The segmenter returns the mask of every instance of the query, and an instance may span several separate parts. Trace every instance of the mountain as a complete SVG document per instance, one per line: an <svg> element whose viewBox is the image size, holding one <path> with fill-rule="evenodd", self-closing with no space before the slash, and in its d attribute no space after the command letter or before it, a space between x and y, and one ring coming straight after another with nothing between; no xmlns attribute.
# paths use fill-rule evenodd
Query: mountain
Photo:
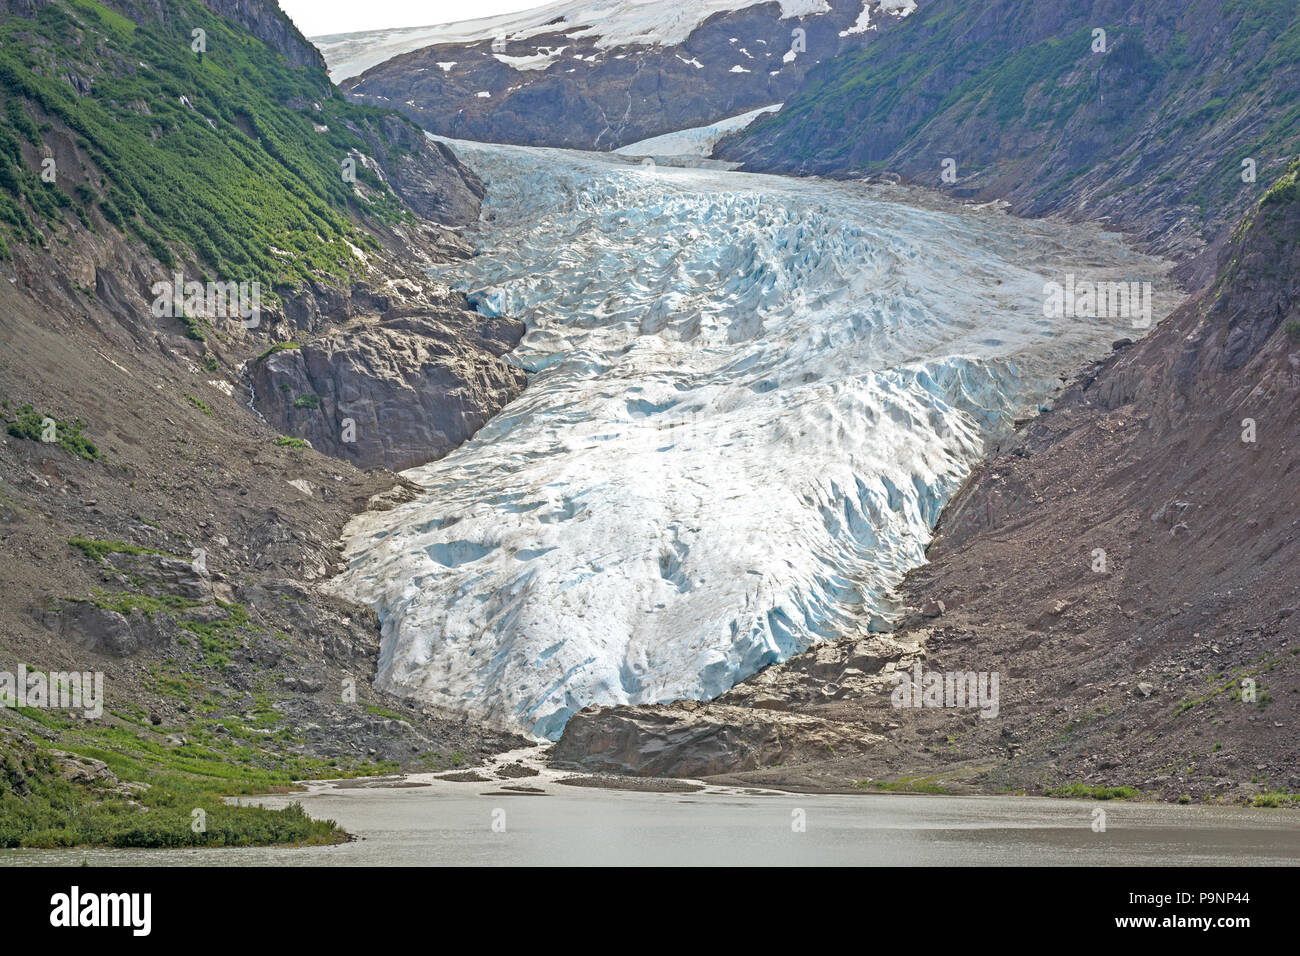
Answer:
<svg viewBox="0 0 1300 956"><path fill-rule="evenodd" d="M106 698L99 721L39 708L2 708L3 820L26 789L54 808L74 806L85 788L98 808L104 781L125 788L100 812L113 818L110 836L58 830L43 811L22 816L18 832L0 825L0 843L177 839L137 821L144 807L203 806L233 821L218 839L267 841L256 811L226 812L217 794L286 785L294 778L414 765L447 767L520 742L380 696L372 687L380 624L369 610L319 594L311 583L336 567L341 527L356 510L410 496L410 484L377 466L438 458L520 391L525 374L499 359L523 327L507 318L485 323L460 295L429 279L425 268L470 254L460 229L477 219L483 183L452 154L398 114L349 103L331 84L319 56L270 0L3 1L0 5L0 583L0 671L100 672ZM311 835L297 823L277 832L287 839ZM417 400L412 384L438 384Z"/></svg>
<svg viewBox="0 0 1300 956"><path fill-rule="evenodd" d="M906 580L903 595L916 612L893 633L828 642L760 673L709 703L587 709L572 717L553 756L560 767L658 775L707 776L751 784L897 789L1058 791L1082 796L1134 791L1169 800L1240 800L1268 806L1300 787L1295 765L1300 664L1296 454L1300 413L1300 160L1252 206L1223 247L1215 282L1139 342L1118 341L1111 357L1086 370L1052 407L995 450L943 513L925 564ZM1000 673L996 721L971 709L891 707L898 674L927 673Z"/></svg>
<svg viewBox="0 0 1300 956"><path fill-rule="evenodd" d="M718 146L715 155L757 171L850 177L890 175L975 200L1005 199L1016 214L1033 217L1053 215L1104 223L1135 235L1145 248L1186 262L1205 252L1188 274L1194 286L1212 277L1218 245L1300 147L1300 4L1293 0L1195 0L1174 4L1153 0L1042 4L1028 0L937 0L866 45L822 60L776 115L765 117ZM946 160L952 160L955 182L942 179Z"/></svg>
<svg viewBox="0 0 1300 956"><path fill-rule="evenodd" d="M916 9L915 0L691 0L681 3L576 0L509 15L444 26L317 38L319 45L344 91L355 101L399 109L432 133L479 141L603 150L713 122L783 101L818 61L873 40Z"/></svg>

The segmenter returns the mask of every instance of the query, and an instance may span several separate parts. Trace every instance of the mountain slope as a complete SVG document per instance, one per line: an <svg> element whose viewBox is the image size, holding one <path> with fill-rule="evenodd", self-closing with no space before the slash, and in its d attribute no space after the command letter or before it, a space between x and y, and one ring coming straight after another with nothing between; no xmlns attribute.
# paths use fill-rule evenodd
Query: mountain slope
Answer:
<svg viewBox="0 0 1300 956"><path fill-rule="evenodd" d="M591 709L573 716L554 755L560 765L653 774L720 774L754 783L844 786L863 780L889 787L1024 789L1131 787L1165 799L1245 800L1271 806L1300 799L1294 756L1300 743L1300 588L1293 575L1300 553L1295 444L1300 437L1300 162L1295 163L1243 220L1222 253L1217 281L1137 344L1123 343L980 467L943 514L925 566L910 574L903 591L912 607L928 607L891 634L825 644L755 676L708 705ZM896 675L918 666L928 673L993 672L1002 678L995 720L970 709L891 707Z"/></svg>
<svg viewBox="0 0 1300 956"><path fill-rule="evenodd" d="M188 264L242 281L294 286L312 279L314 273L359 277L365 273L354 247L378 252L377 232L389 231L411 218L396 193L406 159L424 164L426 176L441 178L448 197L441 221L453 226L474 220L482 187L475 176L385 114L350 105L333 90L318 62L307 68L265 59L263 43L234 29L194 0L185 0L148 31L100 4L38 5L35 19L6 19L0 73L7 101L2 128L7 194L17 193L49 226L59 226L58 209L75 211L83 222L121 230L142 240L162 265ZM389 170L359 164L356 189L338 172L345 157L370 153L381 139L393 143ZM21 203L7 197L2 217L33 241L42 242ZM53 154L57 179L37 184L35 154ZM206 54L191 51L191 30L205 30Z"/></svg>
<svg viewBox="0 0 1300 956"><path fill-rule="evenodd" d="M424 461L446 452L445 434L484 419L522 388L523 373L500 362L501 344L523 328L504 318L485 331L463 297L428 279L423 265L465 257L470 247L454 228L476 219L482 186L475 175L398 114L349 104L331 85L316 53L268 0L6 2L0 30L0 400L0 669L103 672L106 707L97 721L56 709L0 707L0 721L23 732L3 737L6 761L15 739L105 762L119 780L154 785L156 794L201 791L203 807L222 792L284 784L294 777L418 766L452 766L518 742L382 698L371 685L378 649L378 620L367 610L324 596L311 584L334 568L342 525L369 502L402 500L410 486L378 465L394 448ZM329 403L280 363L297 351L323 354L322 381L343 361L355 393ZM340 435L348 417L360 440L314 450L300 435ZM433 368L444 374L417 406L405 381ZM467 417L459 388L483 398ZM423 432L397 415L419 408ZM192 45L196 28L205 31L202 56Z"/></svg>
<svg viewBox="0 0 1300 956"><path fill-rule="evenodd" d="M439 27L318 39L336 77L366 70L340 83L353 100L400 109L433 133L478 141L608 150L653 136L704 125L783 100L817 61L869 41L915 9L914 0L695 0L678 4L633 2L597 3L585 0L555 4L518 14Z"/></svg>
<svg viewBox="0 0 1300 956"><path fill-rule="evenodd" d="M862 49L845 52L820 64L781 110L720 145L715 155L754 170L840 176L870 176L886 173L976 199L1006 198L1016 213L1031 216L1062 214L1075 219L1106 222L1136 234L1152 250L1185 260L1221 240L1300 146L1300 4L1293 0L1199 0L1173 5L1155 0L1045 4L1024 0L938 0ZM1213 248L1193 277L1199 283L1213 274ZM955 162L956 182L941 179L946 159ZM1252 160L1256 181L1242 182L1246 159Z"/></svg>

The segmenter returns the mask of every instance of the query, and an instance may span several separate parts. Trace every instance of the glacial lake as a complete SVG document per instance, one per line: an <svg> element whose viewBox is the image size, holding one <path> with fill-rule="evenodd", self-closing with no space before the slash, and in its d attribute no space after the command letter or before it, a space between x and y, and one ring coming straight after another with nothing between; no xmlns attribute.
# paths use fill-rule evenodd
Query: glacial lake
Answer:
<svg viewBox="0 0 1300 956"><path fill-rule="evenodd" d="M812 795L710 787L693 793L631 792L565 785L552 774L506 784L456 783L417 774L406 778L310 783L306 792L287 796L245 798L241 801L279 807L298 799L313 816L335 819L358 839L335 847L287 849L0 851L0 865L224 866L551 865L1084 865L1088 866L1189 865L1282 866L1300 864L1300 814L1279 810L1093 802L1029 797L835 794ZM1105 832L1093 830L1097 807L1105 812ZM503 789L512 785L538 792Z"/></svg>

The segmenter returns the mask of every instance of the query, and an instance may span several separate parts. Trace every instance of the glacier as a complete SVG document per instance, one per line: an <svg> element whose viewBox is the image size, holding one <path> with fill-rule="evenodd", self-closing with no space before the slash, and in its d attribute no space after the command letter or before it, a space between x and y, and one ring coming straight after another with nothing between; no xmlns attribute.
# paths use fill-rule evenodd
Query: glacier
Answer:
<svg viewBox="0 0 1300 956"><path fill-rule="evenodd" d="M527 334L510 358L532 373L526 391L455 453L404 474L425 490L416 501L355 517L345 532L346 570L330 585L343 596L374 607L383 623L377 684L388 691L491 724L555 740L570 715L587 705L712 698L758 670L820 641L886 628L899 609L892 588L922 561L939 513L995 437L1048 400L1066 375L1136 331L1125 321L1044 317L1043 284L1069 272L1155 282L1159 317L1176 302L1165 263L1133 253L1119 238L1090 228L1012 218L992 207L956 207L896 188L639 164L605 154L451 142L488 185L476 258L438 269L486 315L510 314L526 321Z"/></svg>

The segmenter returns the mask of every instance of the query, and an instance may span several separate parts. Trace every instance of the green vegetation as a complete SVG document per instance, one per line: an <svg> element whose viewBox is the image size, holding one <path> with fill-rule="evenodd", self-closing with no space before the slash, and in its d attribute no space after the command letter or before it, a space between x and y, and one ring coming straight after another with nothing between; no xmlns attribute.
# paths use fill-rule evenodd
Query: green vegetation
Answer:
<svg viewBox="0 0 1300 956"><path fill-rule="evenodd" d="M275 441L275 445L279 447L294 449L305 449L310 447L309 443L304 439L287 436L280 436Z"/></svg>
<svg viewBox="0 0 1300 956"><path fill-rule="evenodd" d="M67 759L55 756L43 741L0 731L0 847L61 847L84 846L143 847L199 847L336 843L348 838L333 821L312 821L297 803L281 811L226 805L221 795L287 789L292 781L280 773L235 768L215 755L180 754L193 748L147 742L123 729L103 727L93 732L65 731L59 746L82 757L104 760L119 778L135 786L77 785L65 780L61 772ZM127 754L94 746L96 740L127 748ZM25 711L5 718L22 721Z"/></svg>
<svg viewBox="0 0 1300 956"><path fill-rule="evenodd" d="M394 720L405 721L408 719L395 712L373 705L369 705L364 708L366 713Z"/></svg>
<svg viewBox="0 0 1300 956"><path fill-rule="evenodd" d="M1102 800L1117 800L1138 799L1143 796L1142 792L1135 788L1127 786L1119 786L1113 787L1101 785L1090 785L1079 783L1046 790L1044 795L1079 799Z"/></svg>
<svg viewBox="0 0 1300 956"><path fill-rule="evenodd" d="M1273 66L1288 62L1297 63L1295 46L1296 18L1300 10L1300 4L1295 0L1226 0L1223 13L1225 22L1237 21L1228 37L1229 49L1235 54L1242 52L1245 47L1260 34L1280 38L1277 61ZM1258 64L1252 64L1252 72L1258 68Z"/></svg>
<svg viewBox="0 0 1300 956"><path fill-rule="evenodd" d="M1300 158L1290 164L1286 173L1279 178L1264 196L1260 203L1261 207L1292 204L1300 198Z"/></svg>
<svg viewBox="0 0 1300 956"><path fill-rule="evenodd" d="M301 409L310 409L314 410L320 408L320 397L314 394L301 395L294 400L294 407Z"/></svg>
<svg viewBox="0 0 1300 956"><path fill-rule="evenodd" d="M135 236L169 269L190 261L227 280L260 281L269 291L324 275L346 279L362 268L354 249L375 250L378 242L359 224L392 222L410 217L399 200L372 171L357 163L358 190L341 175L341 163L351 152L368 153L364 135L393 113L346 102L319 66L292 67L283 56L194 0L174 0L165 20L145 19L138 25L91 0L39 6L32 18L8 16L0 23L0 258L10 255L10 240L41 245L74 214L85 223L96 209L111 226ZM93 172L85 182L79 170L60 169L56 183L43 182L21 149L41 148L42 125L66 126ZM194 27L206 30L208 53L198 58L189 48ZM200 339L204 331L191 321L187 334ZM72 80L91 88L87 96L73 88Z"/></svg>
<svg viewBox="0 0 1300 956"><path fill-rule="evenodd" d="M260 633L252 624L247 610L243 605L215 602L215 608L221 612L221 617L212 617L212 605L171 595L159 598L137 593L106 594L101 592L91 601L95 606L127 616L138 610L150 616L163 614L175 617L180 627L194 635L205 665L222 671L229 667L231 654L239 647L245 637ZM139 550L127 553L162 553Z"/></svg>
<svg viewBox="0 0 1300 956"><path fill-rule="evenodd" d="M1251 806L1265 808L1294 807L1300 807L1300 794L1281 791L1276 791L1256 794L1251 802Z"/></svg>
<svg viewBox="0 0 1300 956"><path fill-rule="evenodd" d="M240 634L251 630L248 613L242 605L217 602L217 606L225 612L225 616L216 620L180 620L181 627L196 635L201 650L208 665L223 670L229 668L230 656L240 644Z"/></svg>
<svg viewBox="0 0 1300 956"><path fill-rule="evenodd" d="M1235 668L1226 679L1224 674L1211 675L1210 682L1216 684L1205 694L1180 701L1175 711L1175 716L1179 716L1224 694L1231 700L1236 702L1253 703L1258 709L1263 710L1272 702L1271 696L1262 685L1261 675L1272 670L1278 666L1291 664L1285 653L1280 653L1270 659L1264 654L1253 667L1249 666ZM1256 682L1254 701L1243 701L1242 679L1253 678Z"/></svg>
<svg viewBox="0 0 1300 956"><path fill-rule="evenodd" d="M251 668L237 681L213 680L210 670L228 668L236 653L266 639L289 642L283 633L266 631L245 606L235 603L196 601L174 595L150 596L138 590L95 594L89 603L124 614L168 615L185 633L173 656L143 664L141 677L150 694L173 704L160 709L168 718L134 700L110 701L102 720L90 721L57 710L0 708L0 847L202 847L332 843L348 838L333 822L311 820L297 804L281 810L226 805L223 796L289 792L296 780L390 773L400 768L395 762L301 757L304 731L288 723L269 689L281 676ZM160 554L154 549L120 542L76 538L68 543L95 561L114 554ZM65 777L71 761L100 760L112 777L96 766L76 784ZM462 764L465 755L430 753L420 758L433 770ZM373 705L370 713L398 716Z"/></svg>
<svg viewBox="0 0 1300 956"><path fill-rule="evenodd" d="M257 356L255 362L260 363L272 355L282 351L299 349L301 346L293 342L282 342L273 345Z"/></svg>
<svg viewBox="0 0 1300 956"><path fill-rule="evenodd" d="M869 780L856 781L855 786L859 788L884 792L926 793L939 794L949 793L951 789L938 782L938 777L912 776L906 776L893 781Z"/></svg>
<svg viewBox="0 0 1300 956"><path fill-rule="evenodd" d="M184 396L199 410L204 414L208 416L213 416L213 411L209 406L195 396L189 393L184 393Z"/></svg>
<svg viewBox="0 0 1300 956"><path fill-rule="evenodd" d="M159 550L135 545L119 541L95 540L76 538L68 540L68 544L72 547L83 552L86 556L97 562L103 560L107 555L118 553L133 555L167 555L167 553Z"/></svg>
<svg viewBox="0 0 1300 956"><path fill-rule="evenodd" d="M206 342L207 337L205 329L205 324L200 318L187 314L181 315L180 319L185 327L185 337L194 341L201 342Z"/></svg>
<svg viewBox="0 0 1300 956"><path fill-rule="evenodd" d="M38 412L30 405L23 405L15 419L7 421L7 431L10 436L21 439L52 444L90 461L98 461L102 455L96 445L83 435L85 424L78 419L68 421L58 420ZM52 432L46 424L47 420L54 423ZM44 442L52 434L54 441Z"/></svg>

